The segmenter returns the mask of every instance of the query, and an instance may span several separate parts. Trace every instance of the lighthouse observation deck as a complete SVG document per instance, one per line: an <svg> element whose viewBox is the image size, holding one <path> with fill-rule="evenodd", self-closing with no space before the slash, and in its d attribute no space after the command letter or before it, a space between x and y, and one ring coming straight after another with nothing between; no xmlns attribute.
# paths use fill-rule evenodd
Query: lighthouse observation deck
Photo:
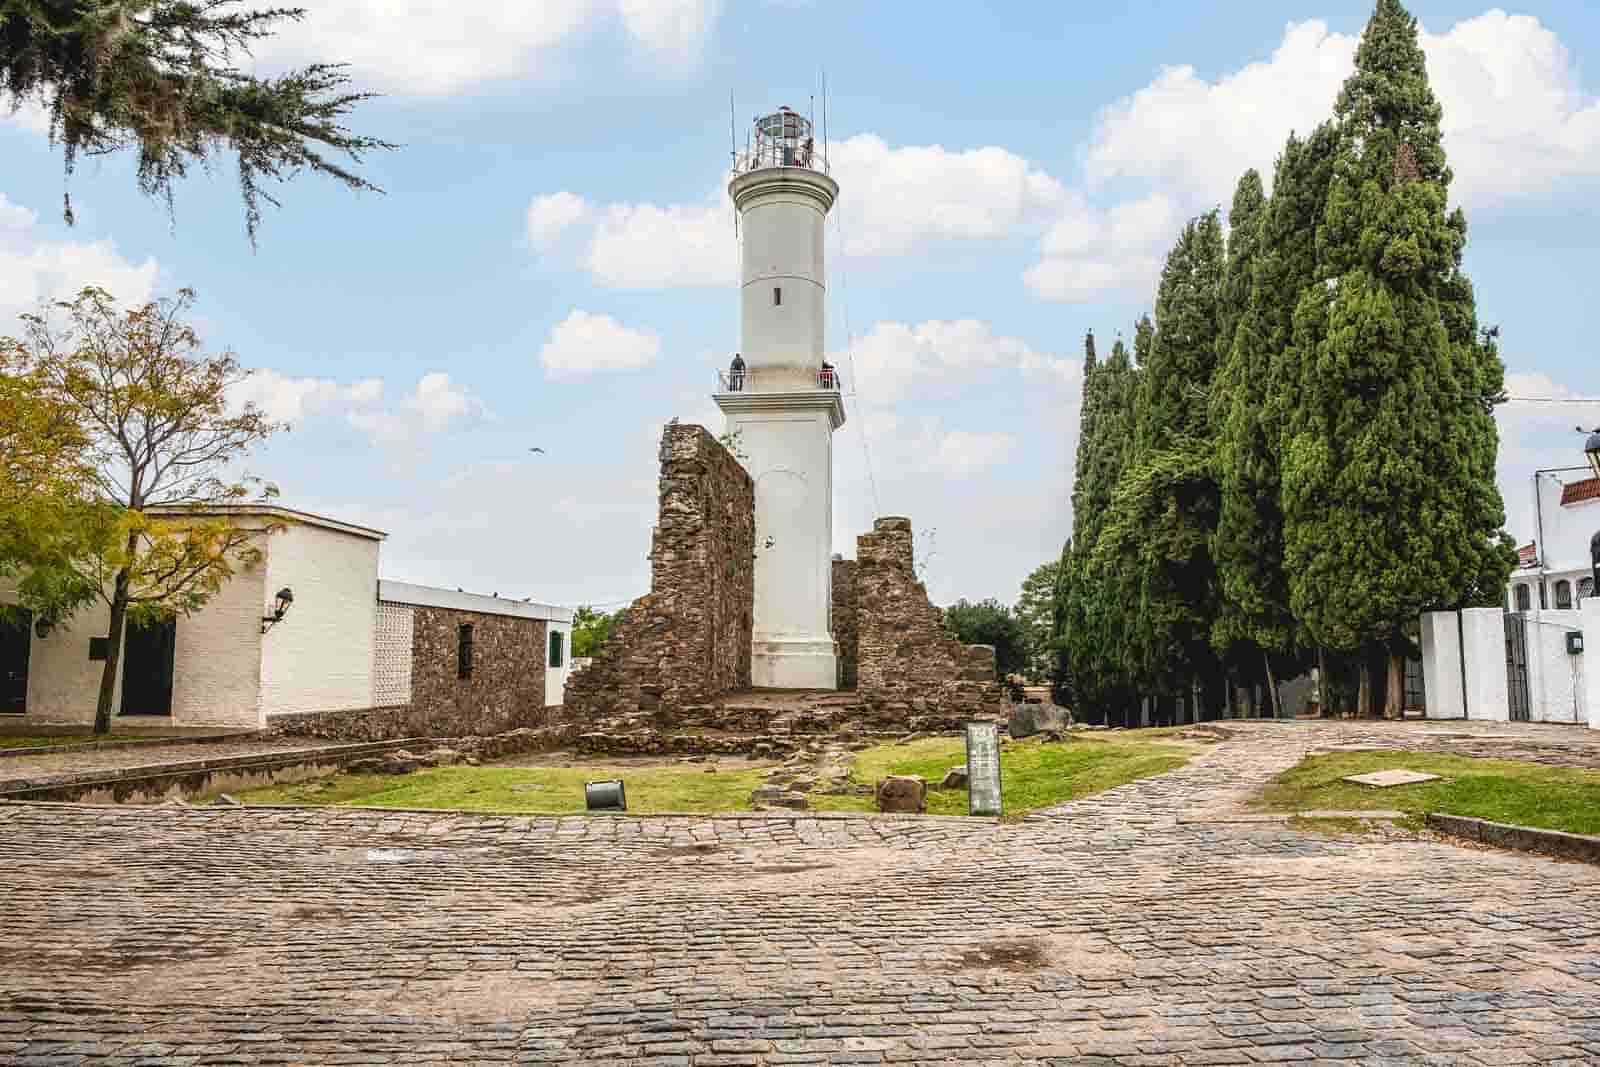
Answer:
<svg viewBox="0 0 1600 1067"><path fill-rule="evenodd" d="M828 173L826 151L818 152L811 121L788 107L782 107L775 112L754 119L744 152L735 155L733 171L736 175L767 168L795 167Z"/></svg>

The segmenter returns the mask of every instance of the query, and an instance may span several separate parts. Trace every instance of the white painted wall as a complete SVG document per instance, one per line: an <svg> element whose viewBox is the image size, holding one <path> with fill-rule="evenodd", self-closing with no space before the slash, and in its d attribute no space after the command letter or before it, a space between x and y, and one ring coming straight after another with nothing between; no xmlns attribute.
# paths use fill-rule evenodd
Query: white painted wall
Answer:
<svg viewBox="0 0 1600 1067"><path fill-rule="evenodd" d="M113 697L113 710L121 728L132 729L142 725L208 725L253 728L258 724L257 702L260 642L258 627L265 565L240 569L199 612L176 620L172 717L121 716L121 677ZM104 663L88 659L89 638L107 634L109 609L98 601L58 624L47 638L31 637L26 721L84 724L93 722ZM9 588L0 590L0 597L8 598Z"/></svg>
<svg viewBox="0 0 1600 1067"><path fill-rule="evenodd" d="M220 726L253 729L261 725L259 702L261 671L263 592L272 554L276 549L277 535L258 534L253 542L267 554L268 562L237 571L199 613L188 617L179 616L176 623L171 725ZM167 720L140 718L132 721L163 722Z"/></svg>
<svg viewBox="0 0 1600 1067"><path fill-rule="evenodd" d="M1462 626L1462 653L1465 667L1467 715L1471 720L1509 721L1509 698L1505 654L1505 623L1503 610L1499 607L1466 609L1461 612Z"/></svg>
<svg viewBox="0 0 1600 1067"><path fill-rule="evenodd" d="M1551 611L1529 614L1526 628L1529 675L1530 717L1532 721L1584 723L1587 718L1583 655L1569 655L1566 650L1566 634L1581 629L1581 613L1577 611Z"/></svg>
<svg viewBox="0 0 1600 1067"><path fill-rule="evenodd" d="M1421 643L1424 680L1425 713L1428 718L1461 718L1465 716L1460 625L1457 612L1429 612L1421 618Z"/></svg>
<svg viewBox="0 0 1600 1067"><path fill-rule="evenodd" d="M547 664L545 701L546 706L561 706L564 702L564 691L566 683L574 668L571 650L571 624L570 618L566 621L555 619L547 620L546 652ZM559 668L548 666L549 634L561 634L562 654L562 664Z"/></svg>
<svg viewBox="0 0 1600 1067"><path fill-rule="evenodd" d="M1581 611L1581 620L1584 631L1585 653L1589 666L1584 672L1585 678L1587 724L1593 729L1600 729L1600 663L1592 657L1600 657L1600 595L1585 601Z"/></svg>
<svg viewBox="0 0 1600 1067"><path fill-rule="evenodd" d="M0 721L15 721L18 717L30 721L57 723L92 723L104 664L89 660L89 637L105 635L108 625L108 608L95 602L70 618L60 621L48 638L42 639L33 634L30 639L29 668L25 717L4 716ZM0 579L0 599L15 604L15 585ZM112 701L114 709L120 709L120 678Z"/></svg>
<svg viewBox="0 0 1600 1067"><path fill-rule="evenodd" d="M377 608L379 541L371 537L293 520L271 540L259 614L266 614L278 589L288 586L294 593L293 608L262 638L260 715L264 716L284 713L359 709L373 706L373 678Z"/></svg>

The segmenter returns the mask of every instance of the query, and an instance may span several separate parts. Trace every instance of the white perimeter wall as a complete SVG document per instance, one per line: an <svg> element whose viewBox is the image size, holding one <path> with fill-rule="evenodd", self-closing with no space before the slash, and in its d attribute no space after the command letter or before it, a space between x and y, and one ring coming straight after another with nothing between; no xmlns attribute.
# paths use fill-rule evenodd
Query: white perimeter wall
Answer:
<svg viewBox="0 0 1600 1067"><path fill-rule="evenodd" d="M1505 653L1505 621L1503 608L1469 608L1462 611L1462 653L1465 665L1467 715L1471 720L1509 721L1509 695Z"/></svg>
<svg viewBox="0 0 1600 1067"><path fill-rule="evenodd" d="M1566 634L1581 629L1582 614L1576 610L1564 611L1550 610L1529 614L1527 621L1527 649L1529 672L1530 717L1533 721L1585 723L1588 719L1585 686L1584 655L1569 655L1566 650Z"/></svg>
<svg viewBox="0 0 1600 1067"><path fill-rule="evenodd" d="M1456 611L1426 613L1421 620L1421 644L1424 681L1425 715L1431 719L1463 718L1465 714L1460 624Z"/></svg>
<svg viewBox="0 0 1600 1067"><path fill-rule="evenodd" d="M272 714L359 709L373 706L373 678L376 622L379 540L303 523L293 523L272 536L259 614L267 614L278 588L291 587L295 599L289 614L261 639L261 721Z"/></svg>
<svg viewBox="0 0 1600 1067"><path fill-rule="evenodd" d="M1585 640L1585 657L1592 657L1600 657L1600 594L1585 601L1581 610L1581 616ZM1587 721L1591 728L1600 729L1600 664L1589 658L1590 667L1585 672L1585 685Z"/></svg>

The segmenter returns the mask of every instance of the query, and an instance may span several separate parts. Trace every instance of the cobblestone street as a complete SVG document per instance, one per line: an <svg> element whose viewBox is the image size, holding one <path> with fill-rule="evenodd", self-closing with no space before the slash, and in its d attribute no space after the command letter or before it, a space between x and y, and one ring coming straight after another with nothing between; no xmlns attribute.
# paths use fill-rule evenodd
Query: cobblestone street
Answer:
<svg viewBox="0 0 1600 1067"><path fill-rule="evenodd" d="M1010 824L931 818L531 818L345 811L0 806L0 1061L8 1064L549 1062L726 1065L817 1063L1249 1064L1264 1063L1600 1063L1600 870L1587 866L1424 841L1340 840L1259 822L1191 821L1186 815L1224 816L1261 783L1315 747L1438 737L1438 725L1248 724L1183 768ZM1581 731L1516 734L1504 736L1581 741Z"/></svg>

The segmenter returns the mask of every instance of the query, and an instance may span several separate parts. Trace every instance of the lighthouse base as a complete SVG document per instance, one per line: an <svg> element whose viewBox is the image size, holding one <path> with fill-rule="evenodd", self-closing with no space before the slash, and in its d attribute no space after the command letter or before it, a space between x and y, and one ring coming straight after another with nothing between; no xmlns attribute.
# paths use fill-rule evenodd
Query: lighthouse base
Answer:
<svg viewBox="0 0 1600 1067"><path fill-rule="evenodd" d="M837 644L830 638L764 638L758 635L752 645L751 685L758 688L833 690L838 689Z"/></svg>

